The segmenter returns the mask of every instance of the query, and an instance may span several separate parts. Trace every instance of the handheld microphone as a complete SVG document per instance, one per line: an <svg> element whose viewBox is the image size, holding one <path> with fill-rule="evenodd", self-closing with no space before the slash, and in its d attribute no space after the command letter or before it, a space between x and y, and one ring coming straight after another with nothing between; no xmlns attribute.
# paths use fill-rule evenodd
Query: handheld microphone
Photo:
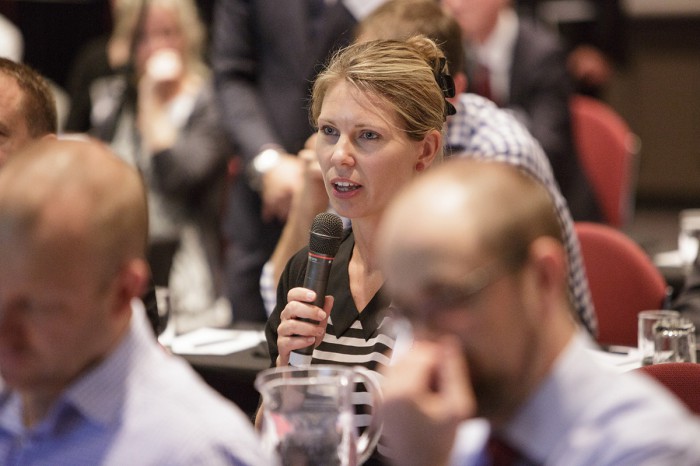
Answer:
<svg viewBox="0 0 700 466"><path fill-rule="evenodd" d="M317 307L323 308L328 280L332 263L340 245L342 239L343 223L339 216L332 213L324 212L315 217L311 228L306 272L303 287L312 290L316 293L316 298L313 303ZM313 345L293 351L302 355L310 356L314 349ZM308 322L317 323L319 322L309 319L300 319Z"/></svg>

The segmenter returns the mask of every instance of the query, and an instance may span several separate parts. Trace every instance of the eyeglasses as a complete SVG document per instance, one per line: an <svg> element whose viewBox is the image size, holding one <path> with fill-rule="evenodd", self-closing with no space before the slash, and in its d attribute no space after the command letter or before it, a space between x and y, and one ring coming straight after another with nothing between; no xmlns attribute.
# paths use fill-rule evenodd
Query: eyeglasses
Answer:
<svg viewBox="0 0 700 466"><path fill-rule="evenodd" d="M517 269L501 261L496 261L472 270L456 281L448 283L431 283L425 286L422 292L424 298L418 303L410 303L403 301L400 296L392 300L390 311L395 314L400 315L415 323L423 321L436 311L463 308L472 308L478 305L482 291L501 278Z"/></svg>

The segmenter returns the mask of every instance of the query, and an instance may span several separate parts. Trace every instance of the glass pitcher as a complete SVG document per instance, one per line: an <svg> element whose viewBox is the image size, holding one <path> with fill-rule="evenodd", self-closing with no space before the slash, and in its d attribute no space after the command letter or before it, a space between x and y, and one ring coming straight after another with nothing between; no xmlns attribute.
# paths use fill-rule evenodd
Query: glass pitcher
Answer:
<svg viewBox="0 0 700 466"><path fill-rule="evenodd" d="M353 393L358 382L363 383L372 399L375 410L379 402L379 389L376 381L367 369L327 365L315 365L303 368L287 367L266 369L256 376L255 386L263 398L262 412L263 416L262 437L264 446L279 455L284 466L356 466L367 460L376 446L381 429L377 417L373 415L371 425L358 437L354 421Z"/></svg>

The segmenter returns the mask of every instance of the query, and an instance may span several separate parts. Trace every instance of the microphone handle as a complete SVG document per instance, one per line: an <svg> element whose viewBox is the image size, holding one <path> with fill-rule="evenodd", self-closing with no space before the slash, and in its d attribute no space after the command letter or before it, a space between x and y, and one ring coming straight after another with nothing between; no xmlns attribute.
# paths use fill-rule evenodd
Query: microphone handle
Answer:
<svg viewBox="0 0 700 466"><path fill-rule="evenodd" d="M332 263L335 258L309 252L307 263L307 267L303 287L312 290L316 293L316 298L313 303L316 306L322 308L325 301L325 296L327 285ZM293 351L304 355L311 355L315 346L312 344L306 347ZM318 321L310 319L300 318L300 320L318 325Z"/></svg>

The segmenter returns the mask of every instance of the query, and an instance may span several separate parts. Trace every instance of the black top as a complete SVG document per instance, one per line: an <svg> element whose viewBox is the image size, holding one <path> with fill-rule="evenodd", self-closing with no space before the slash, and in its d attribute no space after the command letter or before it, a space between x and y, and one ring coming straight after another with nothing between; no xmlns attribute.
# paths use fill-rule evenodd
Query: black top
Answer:
<svg viewBox="0 0 700 466"><path fill-rule="evenodd" d="M382 326L388 302L383 285L362 311L358 312L350 290L348 268L354 245L354 237L351 230L346 230L344 236L331 268L326 294L334 296L334 303L323 340L314 350L311 364L336 364L352 366L362 366L374 371L389 364L396 338L388 333L388 326ZM270 354L271 364L273 367L278 356L277 339L277 329L281 320L279 316L287 303L287 293L291 288L303 286L307 265L308 247L305 247L290 259L280 279L277 294L277 304L267 323L265 331ZM382 454L387 452L381 437L378 447L364 465L371 466L387 464ZM355 420L359 428L367 427L367 418L360 415L369 411L374 412L373 408L360 402L354 406L359 416ZM358 390L364 390L360 383Z"/></svg>
<svg viewBox="0 0 700 466"><path fill-rule="evenodd" d="M331 268L326 294L334 296L334 303L324 339L314 352L312 363L329 363L353 365L361 365L373 370L377 367L378 362L386 357L376 358L376 355L385 353L391 349L383 339L379 339L381 322L384 316L383 311L388 305L383 287L378 291L362 311L358 312L350 290L348 268L354 245L354 237L351 230L346 230L344 236ZM274 367L278 355L277 342L277 329L281 321L280 315L287 303L287 292L294 287L303 286L307 265L308 247L305 247L291 258L281 276L277 292L277 305L266 324L266 335L270 352L271 363ZM334 353L331 360L326 356L319 356L318 352ZM367 359L369 354L369 362L360 362Z"/></svg>

